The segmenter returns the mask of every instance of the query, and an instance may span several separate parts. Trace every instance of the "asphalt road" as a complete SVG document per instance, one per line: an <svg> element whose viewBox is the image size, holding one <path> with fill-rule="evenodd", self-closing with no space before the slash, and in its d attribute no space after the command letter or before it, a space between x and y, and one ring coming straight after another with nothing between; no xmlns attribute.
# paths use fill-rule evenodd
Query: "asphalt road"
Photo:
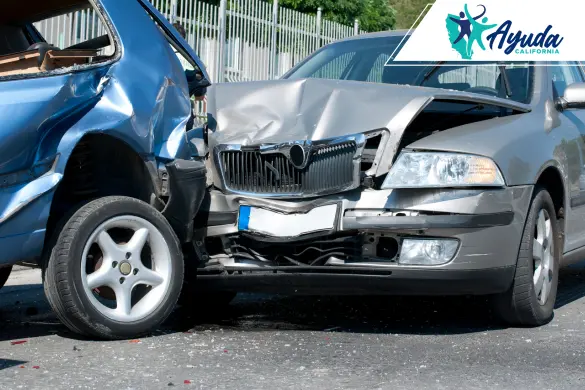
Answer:
<svg viewBox="0 0 585 390"><path fill-rule="evenodd" d="M38 271L18 271L0 294L0 389L160 389L172 387L206 389L478 389L568 389L585 388L585 267L563 271L555 319L549 325L535 329L505 329L495 325L484 298L319 297L241 296L225 312L209 313L203 318L195 319L176 313L162 330L152 337L133 341L99 342L77 338L58 322L49 309L43 294Z"/></svg>

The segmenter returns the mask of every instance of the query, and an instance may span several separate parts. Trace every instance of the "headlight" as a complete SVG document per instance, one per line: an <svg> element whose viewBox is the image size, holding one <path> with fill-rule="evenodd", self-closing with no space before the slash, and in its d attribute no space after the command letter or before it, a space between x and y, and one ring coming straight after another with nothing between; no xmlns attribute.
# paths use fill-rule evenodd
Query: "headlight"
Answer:
<svg viewBox="0 0 585 390"><path fill-rule="evenodd" d="M416 188L452 187L487 186L504 186L505 184L502 174L494 162L488 158L479 156L451 153L403 152L392 167L383 184L381 189Z"/></svg>

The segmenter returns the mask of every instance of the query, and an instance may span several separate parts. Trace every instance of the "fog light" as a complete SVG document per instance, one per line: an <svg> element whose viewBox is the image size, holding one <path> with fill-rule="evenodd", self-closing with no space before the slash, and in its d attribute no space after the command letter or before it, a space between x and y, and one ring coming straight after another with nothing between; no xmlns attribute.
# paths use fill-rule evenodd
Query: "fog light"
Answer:
<svg viewBox="0 0 585 390"><path fill-rule="evenodd" d="M418 239L404 239L402 245L399 260L399 264L410 265L439 265L447 263L452 260L455 255L459 245L459 240L440 240Z"/></svg>

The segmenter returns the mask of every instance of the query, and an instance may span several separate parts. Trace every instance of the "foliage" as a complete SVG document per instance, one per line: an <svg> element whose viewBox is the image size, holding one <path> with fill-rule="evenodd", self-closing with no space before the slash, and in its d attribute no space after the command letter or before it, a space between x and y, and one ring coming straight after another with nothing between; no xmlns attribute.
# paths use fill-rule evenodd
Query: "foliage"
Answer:
<svg viewBox="0 0 585 390"><path fill-rule="evenodd" d="M426 6L427 4L435 2L433 0L389 0L390 5L396 12L396 19L395 28L400 29L410 29Z"/></svg>
<svg viewBox="0 0 585 390"><path fill-rule="evenodd" d="M322 7L323 16L327 19L347 25L353 25L355 19L358 19L361 29L367 31L379 31L392 29L395 23L395 12L390 5L387 0L280 0L281 5L306 13L316 13L318 8Z"/></svg>

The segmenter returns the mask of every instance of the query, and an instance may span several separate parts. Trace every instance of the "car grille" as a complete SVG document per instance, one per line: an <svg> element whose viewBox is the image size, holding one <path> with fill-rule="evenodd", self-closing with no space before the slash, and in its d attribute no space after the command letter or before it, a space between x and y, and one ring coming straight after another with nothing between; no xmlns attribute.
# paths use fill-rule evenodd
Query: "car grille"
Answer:
<svg viewBox="0 0 585 390"><path fill-rule="evenodd" d="M351 141L334 145L323 146L313 150L309 163L304 169L295 168L289 159L283 153L262 153L257 150L225 150L220 153L221 168L223 172L226 188L231 191L264 194L316 195L341 191L357 187L359 177L356 173L355 157L357 148L355 141Z"/></svg>

